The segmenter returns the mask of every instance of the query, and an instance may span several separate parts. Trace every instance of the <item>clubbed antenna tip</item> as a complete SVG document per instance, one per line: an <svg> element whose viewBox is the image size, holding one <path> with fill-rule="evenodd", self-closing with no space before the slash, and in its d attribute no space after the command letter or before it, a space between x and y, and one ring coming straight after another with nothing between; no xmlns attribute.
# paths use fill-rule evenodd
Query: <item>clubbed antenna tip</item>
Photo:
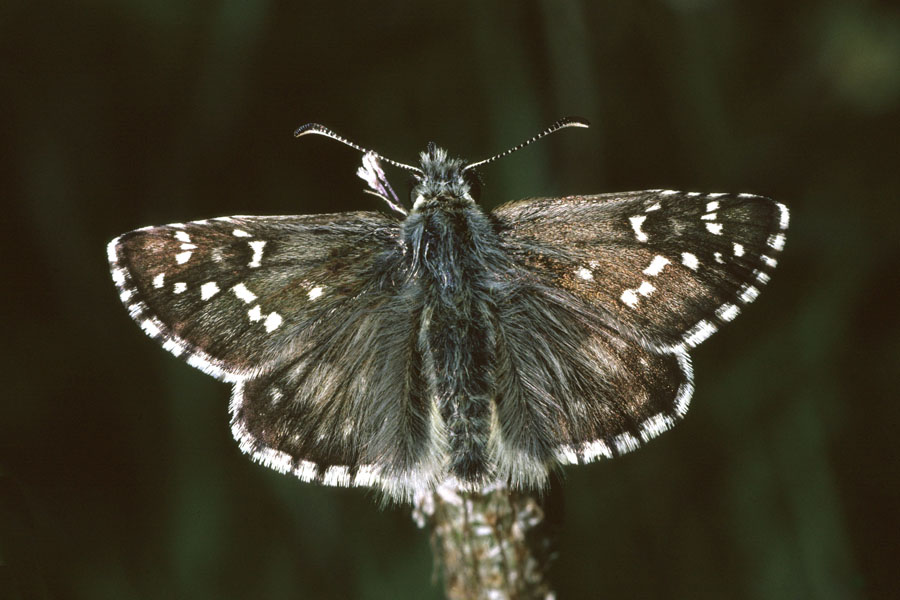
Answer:
<svg viewBox="0 0 900 600"><path fill-rule="evenodd" d="M301 126L294 131L294 137L300 137L304 135L311 134L321 135L342 143L364 154L370 153L382 161L402 169L421 175L421 170L415 167L389 159L362 147L339 135L332 130L318 123L308 123Z"/></svg>
<svg viewBox="0 0 900 600"><path fill-rule="evenodd" d="M585 118L570 116L559 120L543 131L531 138L505 151L486 159L472 163L466 166L463 170L468 170L481 165L489 163L513 153L555 132L568 127L579 127L586 128L590 126L589 122Z"/></svg>

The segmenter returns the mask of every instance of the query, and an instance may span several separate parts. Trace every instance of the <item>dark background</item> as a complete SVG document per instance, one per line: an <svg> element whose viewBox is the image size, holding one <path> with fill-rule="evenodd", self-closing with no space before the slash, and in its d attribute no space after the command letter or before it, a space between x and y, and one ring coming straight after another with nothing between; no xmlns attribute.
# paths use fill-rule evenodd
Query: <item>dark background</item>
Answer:
<svg viewBox="0 0 900 600"><path fill-rule="evenodd" d="M675 429L630 456L566 471L566 513L553 576L560 598L885 598L897 593L900 486L897 458L900 246L897 230L900 172L900 9L893 3L846 0L819 2L672 0L665 2L361 2L327 7L298 2L6 1L0 7L0 164L3 360L0 424L0 598L438 598L428 538L401 508L382 510L365 491L315 487L252 464L231 439L226 408L230 389L165 353L129 319L108 276L105 245L115 235L142 226L233 214L292 214L382 208L354 175L360 155L324 138L292 139L295 126L316 120L393 159L412 163L430 139L471 160L504 150L566 114L588 117L593 128L563 132L484 169L486 206L525 196L657 188L763 193L789 204L793 215L785 253L772 282L738 320L694 352L697 390L689 416ZM404 188L404 174L392 170L394 186Z"/></svg>

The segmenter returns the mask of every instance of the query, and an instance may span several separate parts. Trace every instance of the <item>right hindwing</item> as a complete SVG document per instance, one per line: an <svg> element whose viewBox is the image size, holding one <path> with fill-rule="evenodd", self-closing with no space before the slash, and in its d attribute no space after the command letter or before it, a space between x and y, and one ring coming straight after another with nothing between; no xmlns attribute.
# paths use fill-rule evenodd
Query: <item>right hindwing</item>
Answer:
<svg viewBox="0 0 900 600"><path fill-rule="evenodd" d="M522 274L529 282L499 303L496 363L496 415L492 443L498 474L513 483L526 487L543 485L549 467L554 463L583 463L628 452L671 427L686 412L693 388L690 360L683 349L670 353L655 352L621 335L605 323L601 314L570 292L542 285L534 273Z"/></svg>

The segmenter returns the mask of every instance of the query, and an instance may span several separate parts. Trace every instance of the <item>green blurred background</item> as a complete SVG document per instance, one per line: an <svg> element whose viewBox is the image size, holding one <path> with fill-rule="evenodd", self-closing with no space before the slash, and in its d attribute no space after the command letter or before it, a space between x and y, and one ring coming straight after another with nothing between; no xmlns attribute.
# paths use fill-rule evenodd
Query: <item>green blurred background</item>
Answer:
<svg viewBox="0 0 900 600"><path fill-rule="evenodd" d="M691 412L679 427L630 456L566 471L564 523L553 577L560 598L897 598L900 485L898 478L900 288L900 9L895 3L842 0L808 2L700 0L494 3L485 1L336 3L142 0L6 1L0 7L0 196L3 200L2 264L3 386L0 420L0 598L439 598L427 535L414 527L406 509L380 509L365 491L310 486L251 463L231 439L226 408L230 389L166 354L127 317L108 275L105 245L114 235L142 226L233 214L290 214L382 208L354 175L360 155L325 138L292 139L295 126L319 121L395 160L411 162L430 139L471 160L504 150L564 115L584 115L594 127L563 132L484 169L486 206L526 196L658 188L762 193L786 202L793 212L787 247L772 283L738 320L694 352L697 388ZM404 189L404 174L393 172L394 187Z"/></svg>

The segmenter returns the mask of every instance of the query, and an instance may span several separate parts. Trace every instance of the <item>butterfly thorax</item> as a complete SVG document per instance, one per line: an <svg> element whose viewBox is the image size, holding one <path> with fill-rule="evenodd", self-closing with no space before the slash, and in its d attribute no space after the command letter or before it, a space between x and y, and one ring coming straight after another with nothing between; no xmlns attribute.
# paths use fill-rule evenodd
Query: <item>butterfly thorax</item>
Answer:
<svg viewBox="0 0 900 600"><path fill-rule="evenodd" d="M474 171L466 171L466 161L448 158L446 151L430 144L427 151L421 154L421 175L412 189L413 209L403 224L402 231L403 242L412 261L412 272L427 274L425 280L436 301L456 307L471 301L472 294L488 286L486 280L495 269L489 256L496 257L499 240L489 218L475 201L473 194L477 193L478 181Z"/></svg>

